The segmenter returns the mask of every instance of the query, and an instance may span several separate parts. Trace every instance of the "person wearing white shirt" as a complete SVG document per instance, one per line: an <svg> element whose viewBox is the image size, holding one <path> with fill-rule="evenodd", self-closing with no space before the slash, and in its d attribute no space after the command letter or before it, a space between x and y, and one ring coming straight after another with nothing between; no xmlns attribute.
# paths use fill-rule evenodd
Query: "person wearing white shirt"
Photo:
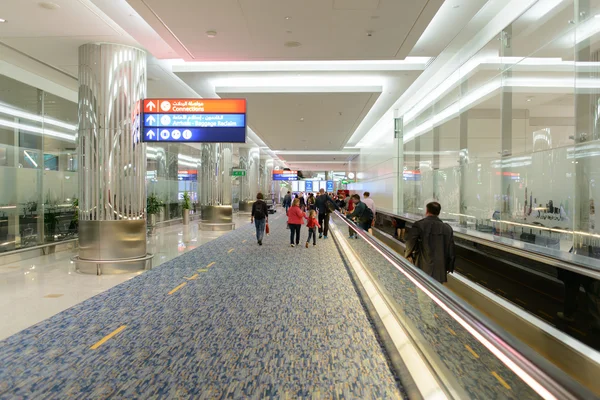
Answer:
<svg viewBox="0 0 600 400"><path fill-rule="evenodd" d="M373 227L375 223L376 207L373 199L370 198L370 192L364 192L363 196L363 200L362 200L365 205L370 208L373 214L373 218L372 225Z"/></svg>

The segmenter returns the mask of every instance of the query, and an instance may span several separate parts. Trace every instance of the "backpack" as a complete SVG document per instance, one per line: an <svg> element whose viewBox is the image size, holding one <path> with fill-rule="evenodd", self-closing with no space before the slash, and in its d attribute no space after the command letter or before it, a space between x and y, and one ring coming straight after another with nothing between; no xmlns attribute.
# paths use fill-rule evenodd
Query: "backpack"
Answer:
<svg viewBox="0 0 600 400"><path fill-rule="evenodd" d="M266 218L265 212L264 211L266 203L262 201L258 201L255 203L255 207L254 218L258 220L261 220Z"/></svg>
<svg viewBox="0 0 600 400"><path fill-rule="evenodd" d="M361 221L366 222L372 222L374 218L374 215L372 210L367 206L366 207L364 211L360 217Z"/></svg>

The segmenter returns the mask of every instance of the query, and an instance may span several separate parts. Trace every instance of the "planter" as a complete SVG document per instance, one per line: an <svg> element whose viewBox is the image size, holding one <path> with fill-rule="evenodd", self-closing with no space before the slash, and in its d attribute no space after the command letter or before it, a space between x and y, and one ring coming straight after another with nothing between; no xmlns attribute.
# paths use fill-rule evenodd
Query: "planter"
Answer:
<svg viewBox="0 0 600 400"><path fill-rule="evenodd" d="M153 227L156 225L156 214L152 214L150 215L149 216L149 224L152 228Z"/></svg>
<svg viewBox="0 0 600 400"><path fill-rule="evenodd" d="M183 216L182 214L183 220L183 225L189 225L189 209L183 209Z"/></svg>

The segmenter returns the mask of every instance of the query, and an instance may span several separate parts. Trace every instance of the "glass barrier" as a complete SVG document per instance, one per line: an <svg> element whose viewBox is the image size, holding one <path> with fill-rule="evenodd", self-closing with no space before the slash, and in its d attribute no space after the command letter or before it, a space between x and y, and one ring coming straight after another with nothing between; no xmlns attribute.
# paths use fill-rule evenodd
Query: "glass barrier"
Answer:
<svg viewBox="0 0 600 400"><path fill-rule="evenodd" d="M459 399L480 399L595 398L587 390L471 307L403 259L399 258L392 250L337 213L332 218L332 228L336 238L350 248L353 254L360 262L395 316L430 366L449 397ZM348 238L352 232L358 233L358 239Z"/></svg>

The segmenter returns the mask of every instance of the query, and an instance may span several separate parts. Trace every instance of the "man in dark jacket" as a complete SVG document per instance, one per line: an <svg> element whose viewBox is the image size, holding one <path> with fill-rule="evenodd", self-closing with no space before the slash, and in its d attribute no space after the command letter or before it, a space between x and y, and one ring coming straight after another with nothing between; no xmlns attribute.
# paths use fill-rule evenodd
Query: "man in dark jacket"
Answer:
<svg viewBox="0 0 600 400"><path fill-rule="evenodd" d="M452 228L447 224L443 222L438 218L441 211L441 205L437 202L432 202L426 205L426 217L413 225L408 234L406 241L405 257L426 273L441 283L447 282L447 272L454 272L455 253Z"/></svg>
<svg viewBox="0 0 600 400"><path fill-rule="evenodd" d="M368 231L371 226L372 222L372 213L367 211L368 207L365 203L360 201L360 195L355 194L351 196L351 200L354 205L354 209L351 213L347 215L347 218L354 219L359 227L364 231ZM358 235L352 230L348 233L350 233L350 238L354 238L358 239Z"/></svg>
<svg viewBox="0 0 600 400"><path fill-rule="evenodd" d="M339 211L340 209L331 197L327 194L326 194L324 189L320 189L320 194L316 198L315 202L315 206L318 211L319 233L319 238L328 238L329 223L331 208L333 208Z"/></svg>
<svg viewBox="0 0 600 400"><path fill-rule="evenodd" d="M262 193L258 193L256 202L252 205L251 223L255 223L256 232L256 236L258 245L262 246L262 241L264 236L266 225L268 222L268 207L265 201Z"/></svg>
<svg viewBox="0 0 600 400"><path fill-rule="evenodd" d="M291 193L292 192L288 191L283 200L283 204L282 204L285 209L286 216L288 210L291 206L292 202L292 198Z"/></svg>

